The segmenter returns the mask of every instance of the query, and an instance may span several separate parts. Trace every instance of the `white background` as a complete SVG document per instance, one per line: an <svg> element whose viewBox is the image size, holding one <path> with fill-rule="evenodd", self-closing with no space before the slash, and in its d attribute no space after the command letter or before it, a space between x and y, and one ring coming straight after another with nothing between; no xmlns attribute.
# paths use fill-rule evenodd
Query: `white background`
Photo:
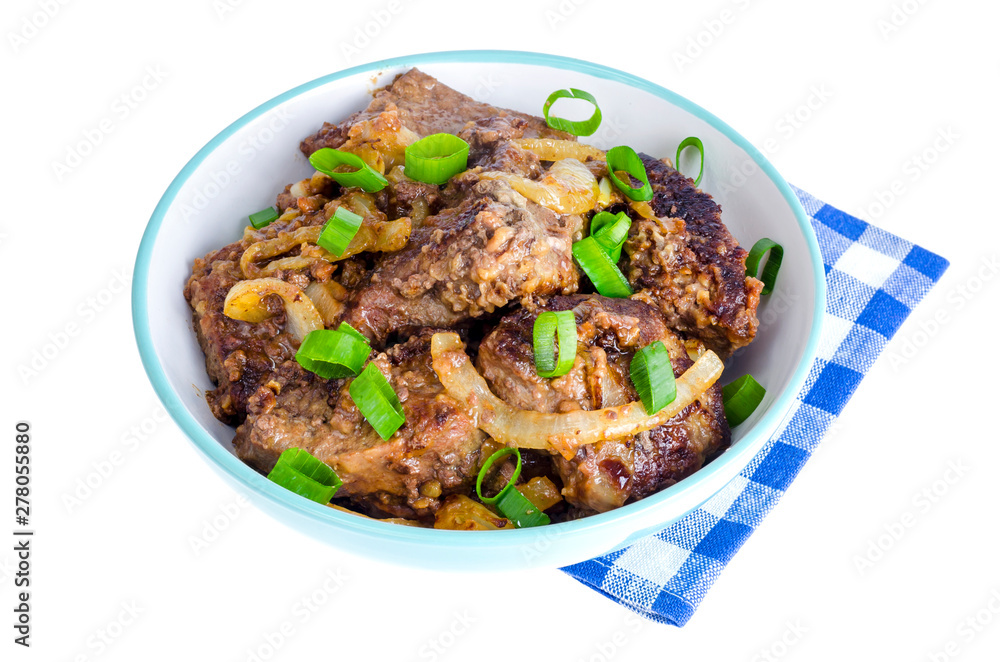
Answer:
<svg viewBox="0 0 1000 662"><path fill-rule="evenodd" d="M816 4L784 0L688 2L404 2L367 45L354 30L390 9L389 1L249 0L170 2L7 0L2 13L3 214L0 218L0 257L8 278L4 335L2 493L11 493L14 421L30 420L34 430L33 648L13 645L13 544L0 543L2 659L61 660L243 660L271 638L280 660L538 659L811 660L988 660L1000 650L1000 575L997 514L996 360L998 217L995 206L997 129L998 5L980 1L853 0ZM686 628L648 624L556 570L458 576L398 568L353 557L304 537L241 503L201 459L172 422L155 422L162 412L140 364L131 329L129 294L114 279L128 277L146 220L174 175L205 142L244 112L288 88L356 63L444 48L504 48L553 52L624 69L675 90L715 113L761 148L773 139L769 157L789 182L945 256L953 265L893 341L783 500L735 557ZM62 177L53 168L104 121L112 130ZM60 337L64 343L35 375L18 371ZM3 528L12 529L12 497L4 496ZM324 602L311 612L302 600Z"/></svg>

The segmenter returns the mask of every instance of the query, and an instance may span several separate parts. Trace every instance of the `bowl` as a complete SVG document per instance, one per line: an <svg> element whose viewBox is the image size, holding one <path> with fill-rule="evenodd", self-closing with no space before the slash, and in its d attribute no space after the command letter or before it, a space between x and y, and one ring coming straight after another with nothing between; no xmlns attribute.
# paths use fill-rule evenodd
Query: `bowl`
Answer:
<svg viewBox="0 0 1000 662"><path fill-rule="evenodd" d="M168 187L148 223L137 255L133 287L133 322L142 362L159 399L208 463L252 503L293 528L349 552L404 565L453 570L500 570L567 565L609 552L672 523L702 504L745 468L783 420L803 384L816 352L825 302L824 269L812 228L792 189L749 142L709 112L661 86L623 72L584 61L536 53L497 51L457 51L407 56L345 70L305 83L255 108L223 130L190 160ZM551 91L572 86L592 92L600 102L605 122L587 141L604 149L622 143L653 155L673 157L678 143L688 135L702 138L707 156L701 187L722 205L725 224L745 248L766 236L784 245L784 260L777 288L760 306L758 340L735 356L724 381L749 371L769 390L754 415L734 430L732 447L696 473L661 492L611 512L544 527L502 531L466 532L408 527L367 519L311 502L272 483L236 457L231 444L235 430L213 418L203 394L212 387L182 291L194 259L241 237L247 211L268 207L284 185L312 174L297 145L326 121L337 122L367 105L373 91L414 66L480 101L536 114Z"/></svg>

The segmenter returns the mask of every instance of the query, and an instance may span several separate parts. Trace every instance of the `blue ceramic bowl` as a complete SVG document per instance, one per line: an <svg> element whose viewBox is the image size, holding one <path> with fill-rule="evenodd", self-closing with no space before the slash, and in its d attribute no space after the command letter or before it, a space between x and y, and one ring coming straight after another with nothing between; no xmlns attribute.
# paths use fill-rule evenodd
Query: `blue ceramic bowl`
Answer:
<svg viewBox="0 0 1000 662"><path fill-rule="evenodd" d="M239 492L289 526L350 552L401 564L439 569L482 570L566 565L602 554L672 523L699 506L736 476L768 440L793 404L816 353L824 307L824 272L817 243L805 214L788 184L750 143L710 113L663 87L623 72L579 60L527 52L463 51L408 56L348 69L301 85L255 108L222 131L192 158L169 186L152 215L142 239L134 271L133 320L142 361L155 390L169 412L210 465ZM701 136L708 157L701 186L721 204L727 226L744 247L765 236L784 244L785 257L777 290L761 304L759 338L737 357L727 374L751 373L769 389L765 400L750 419L736 429L732 447L702 470L653 496L608 513L540 528L490 532L441 531L394 525L360 517L316 504L278 487L239 460L232 450L233 429L213 419L203 395L211 387L182 292L194 259L239 238L247 212L268 206L284 185L312 174L297 144L325 121L339 121L367 104L372 92L414 65L466 94L497 105L538 114L550 91L573 86L592 92L601 103L605 123L588 141L604 149L622 143L655 155L672 157L678 143L687 136Z"/></svg>

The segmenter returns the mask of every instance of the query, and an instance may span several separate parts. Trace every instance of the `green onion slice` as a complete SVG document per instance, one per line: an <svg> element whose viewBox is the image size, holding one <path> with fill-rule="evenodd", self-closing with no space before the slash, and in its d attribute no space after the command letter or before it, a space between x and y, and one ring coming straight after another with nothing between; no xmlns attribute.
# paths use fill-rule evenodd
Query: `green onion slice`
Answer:
<svg viewBox="0 0 1000 662"><path fill-rule="evenodd" d="M653 195L644 164L641 159L632 148L624 145L614 147L607 152L606 157L609 176L616 187L632 200L637 201L647 201L652 199ZM634 188L629 184L623 183L617 175L617 171L624 171L644 183L640 188Z"/></svg>
<svg viewBox="0 0 1000 662"><path fill-rule="evenodd" d="M404 172L407 177L426 183L440 185L447 183L450 178L466 169L469 151L469 144L457 136L446 133L438 133L423 138L405 148L405 161Z"/></svg>
<svg viewBox="0 0 1000 662"><path fill-rule="evenodd" d="M756 242L751 249L746 260L746 276L757 277L759 263L765 252L771 251L763 268L763 272L760 278L764 284L761 295L769 295L773 290L783 257L783 247L772 240L764 238Z"/></svg>
<svg viewBox="0 0 1000 662"><path fill-rule="evenodd" d="M725 415L730 427L734 427L745 421L753 412L764 398L766 391L751 375L747 374L722 387L723 400Z"/></svg>
<svg viewBox="0 0 1000 662"><path fill-rule="evenodd" d="M564 131L577 136L589 136L596 132L602 121L602 114L595 97L588 92L574 88L558 90L549 95L543 107L543 114L548 126L554 129ZM594 112L589 119L582 121L572 121L550 115L549 111L554 102L561 98L571 98L584 99L594 105Z"/></svg>
<svg viewBox="0 0 1000 662"><path fill-rule="evenodd" d="M343 207L338 207L333 216L325 223L317 241L318 245L338 257L343 254L363 223L363 217L350 211Z"/></svg>
<svg viewBox="0 0 1000 662"><path fill-rule="evenodd" d="M648 415L652 416L676 399L676 384L673 370L668 351L662 341L656 341L636 352L630 364L630 374L633 384Z"/></svg>
<svg viewBox="0 0 1000 662"><path fill-rule="evenodd" d="M343 321L337 330L317 329L306 335L295 356L296 361L305 369L325 379L341 378L358 374L372 350L366 338Z"/></svg>
<svg viewBox="0 0 1000 662"><path fill-rule="evenodd" d="M595 215L591 222L590 234L603 249L607 251L613 262L617 263L620 258L622 247L627 238L631 223L630 219L624 211L617 214L603 211Z"/></svg>
<svg viewBox="0 0 1000 662"><path fill-rule="evenodd" d="M580 267L588 276L599 293L604 296L616 298L625 298L631 296L633 292L627 280L612 259L594 237L588 237L573 244L572 253Z"/></svg>
<svg viewBox="0 0 1000 662"><path fill-rule="evenodd" d="M539 377L550 378L567 374L574 365L577 345L577 330L575 316L571 310L557 312L549 311L541 313L534 322L533 333L534 361ZM558 339L558 357L556 357L554 344Z"/></svg>
<svg viewBox="0 0 1000 662"><path fill-rule="evenodd" d="M388 181L380 174L358 156L351 153L330 148L322 148L313 153L309 158L311 165L317 170L327 175L345 187L357 187L369 192L378 191L388 185ZM345 165L356 169L351 172L337 172L337 168Z"/></svg>
<svg viewBox="0 0 1000 662"><path fill-rule="evenodd" d="M341 322L337 330L340 332L347 334L354 337L367 344L368 344L368 339L362 334L349 324L345 322Z"/></svg>
<svg viewBox="0 0 1000 662"><path fill-rule="evenodd" d="M359 376L352 381L349 387L349 394L359 410L383 440L387 440L406 422L401 404L392 387L376 364L369 362Z"/></svg>
<svg viewBox="0 0 1000 662"><path fill-rule="evenodd" d="M675 165L678 171L680 171L680 160L682 151L688 147L692 146L697 148L699 152L701 161L698 174L694 181L694 185L697 187L701 180L703 175L705 160L704 145L700 139L692 136L685 139L678 145L675 161Z"/></svg>
<svg viewBox="0 0 1000 662"><path fill-rule="evenodd" d="M274 207L269 207L249 215L249 220L252 226L256 229L260 229L267 226L275 220L279 218L279 214Z"/></svg>
<svg viewBox="0 0 1000 662"><path fill-rule="evenodd" d="M527 499L520 491L516 489L515 484L521 472L521 456L519 450L514 447L506 447L498 450L489 457L481 468L476 481L476 489L477 495L484 504L493 505L518 528L530 527L549 524L551 519ZM482 493L482 482L495 462L510 455L516 455L516 467L510 479L495 497L484 497Z"/></svg>
<svg viewBox="0 0 1000 662"><path fill-rule="evenodd" d="M329 502L343 483L333 469L313 456L309 452L299 448L290 448L282 452L277 462L267 477L277 484L295 493L322 504Z"/></svg>

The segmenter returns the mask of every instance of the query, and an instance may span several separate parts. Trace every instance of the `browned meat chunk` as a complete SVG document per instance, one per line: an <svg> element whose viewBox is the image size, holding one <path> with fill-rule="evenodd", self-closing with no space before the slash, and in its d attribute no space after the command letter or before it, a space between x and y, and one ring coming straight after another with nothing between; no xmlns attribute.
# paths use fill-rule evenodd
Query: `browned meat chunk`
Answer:
<svg viewBox="0 0 1000 662"><path fill-rule="evenodd" d="M238 429L234 442L237 455L261 472L269 472L282 451L292 447L303 448L333 468L344 482L337 496L349 497L375 512L404 517L432 515L446 495L470 487L478 470L479 450L485 436L456 402L446 395L431 366L429 330L372 358L386 376L403 405L406 422L388 441L384 441L364 419L348 395L349 380L323 380L291 361L282 364L273 375L273 382L261 387L250 401L247 419Z"/></svg>
<svg viewBox="0 0 1000 662"><path fill-rule="evenodd" d="M624 251L630 258L625 274L636 291L643 290L647 299L662 310L671 329L701 340L724 358L753 340L757 327L756 311L762 285L757 279L745 276L746 251L742 249L721 221L721 209L709 195L695 188L693 182L671 167L647 155L641 155L654 192L651 206L658 219L641 219L633 223Z"/></svg>
<svg viewBox="0 0 1000 662"><path fill-rule="evenodd" d="M389 186L385 189L388 193L388 204L387 213L389 218L410 217L416 225L420 225L429 213L435 213L441 206L439 202L439 186L413 180L404 177L397 181L390 180Z"/></svg>
<svg viewBox="0 0 1000 662"><path fill-rule="evenodd" d="M491 116L471 122L457 135L470 144L468 165L470 169L478 166L485 170L501 170L533 179L538 178L541 174L541 162L535 154L516 147L509 141L524 137L529 125L528 121L520 117L510 116Z"/></svg>
<svg viewBox="0 0 1000 662"><path fill-rule="evenodd" d="M434 78L414 68L396 78L392 84L377 92L373 100L365 110L351 116L339 125L327 123L315 134L302 141L301 150L306 156L323 147L338 148L348 139L348 131L353 124L375 117L391 106L396 107L403 125L422 137L437 133L459 134L468 123L486 118L497 117L519 118L525 122L520 137L546 137L573 138L569 134L549 128L541 118L479 102L445 85Z"/></svg>
<svg viewBox="0 0 1000 662"><path fill-rule="evenodd" d="M579 409L591 410L620 405L639 399L629 377L629 367L635 351L659 339L668 349L676 377L680 375L693 363L680 339L669 330L660 311L640 301L608 298L595 295L561 296L524 308L503 319L497 328L483 340L478 353L478 368L497 395L515 407L543 412L561 412ZM581 448L570 462L554 455L557 470L564 483L563 494L569 502L584 509L603 512L651 494L693 473L730 443L730 431L724 416L720 386L716 384L702 397L664 425L634 437L598 443ZM532 328L537 315L544 310L573 310L577 321L578 340L576 364L567 375L549 380L538 376L533 361Z"/></svg>
<svg viewBox="0 0 1000 662"><path fill-rule="evenodd" d="M571 247L574 236L580 232L583 220L578 216L561 216L529 201L501 181L481 181L472 187L471 194L459 204L425 220L424 225L412 233L407 249L385 256L373 271L370 285L358 291L349 304L344 320L381 345L390 334L424 326L448 328L471 318L476 318L531 294L545 295L576 292L579 276L572 260Z"/></svg>
<svg viewBox="0 0 1000 662"><path fill-rule="evenodd" d="M205 394L213 413L219 420L232 424L238 423L245 415L248 399L269 376L275 366L293 357L297 348L297 342L283 331L284 311L279 301L275 309L275 316L258 324L252 324L231 319L223 314L223 304L229 289L242 277L238 261L245 247L242 242L236 242L195 261L194 271L185 288L184 295L192 307L194 326L198 339L205 354L208 374L217 385L216 389Z"/></svg>
<svg viewBox="0 0 1000 662"><path fill-rule="evenodd" d="M293 205L300 213L287 215L260 230L248 229L243 240L230 244L195 261L193 272L186 285L184 295L192 308L194 328L206 358L207 371L217 387L205 396L215 416L226 423L237 425L246 416L247 400L268 378L275 367L292 358L299 343L284 331L285 315L283 303L276 296L269 302L273 316L259 323L252 323L231 319L223 314L225 299L233 285L249 276L242 271L240 262L245 250L254 243L290 235L300 228L323 224L333 211L325 206L329 201L324 194L330 191L319 178L314 178L315 188L310 188L309 179L289 187L301 194ZM298 269L277 269L266 273L252 273L249 277L276 277L304 289L312 282L336 281L346 287L367 281L368 273L359 259L347 259L335 265L320 259ZM300 247L296 246L277 258L300 254ZM263 263L250 265L257 272L261 271Z"/></svg>

